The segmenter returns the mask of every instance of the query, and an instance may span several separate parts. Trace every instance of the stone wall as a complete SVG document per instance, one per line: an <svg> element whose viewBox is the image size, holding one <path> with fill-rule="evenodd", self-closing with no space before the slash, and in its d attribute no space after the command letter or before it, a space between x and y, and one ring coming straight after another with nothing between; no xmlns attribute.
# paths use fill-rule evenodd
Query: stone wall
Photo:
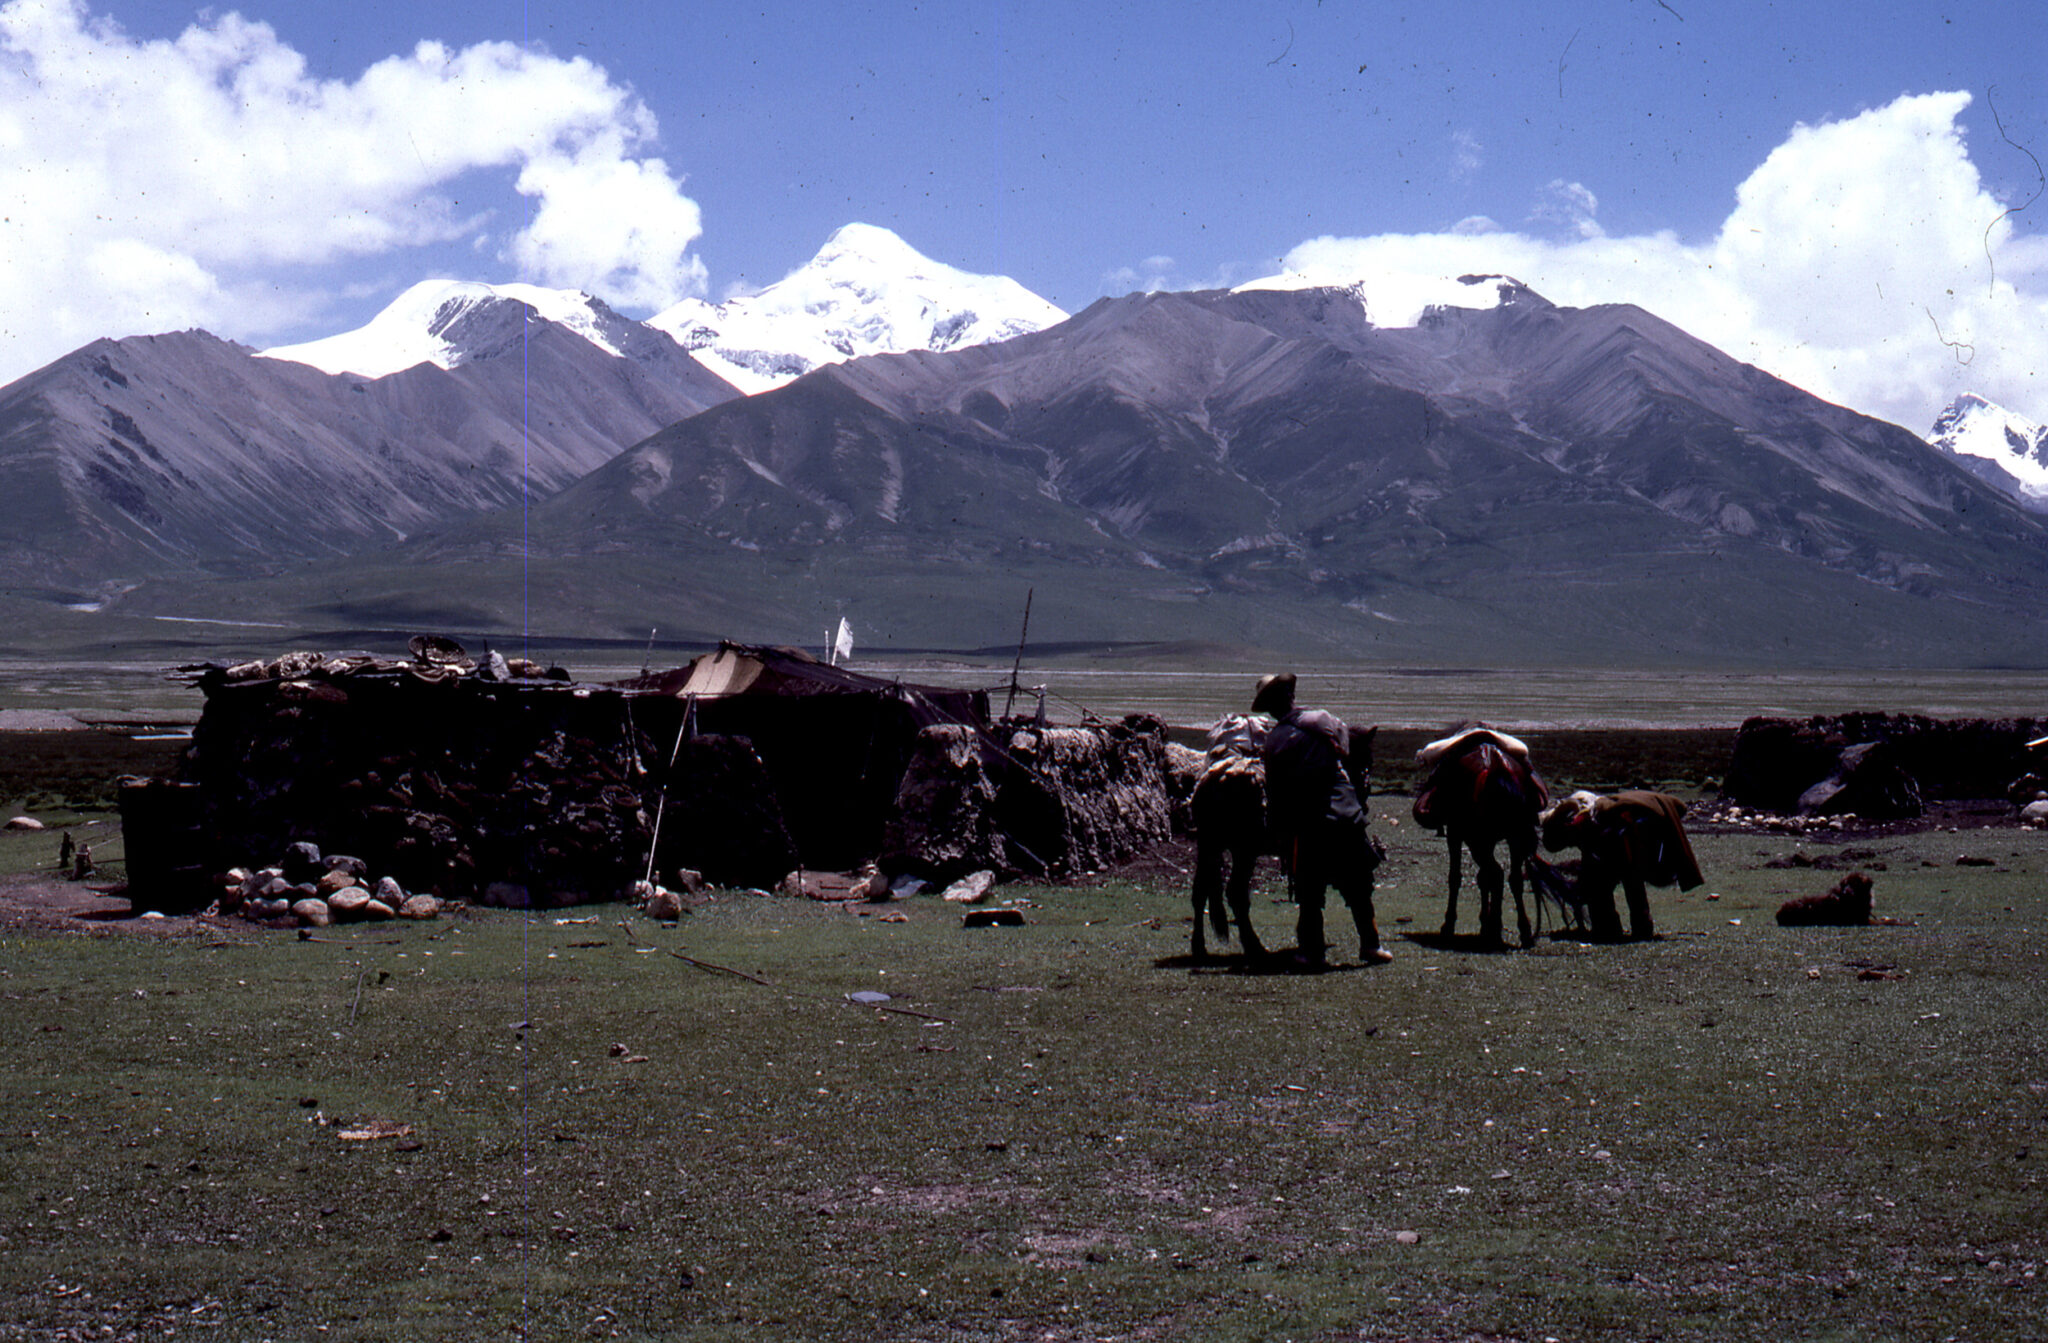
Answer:
<svg viewBox="0 0 2048 1343"><path fill-rule="evenodd" d="M1062 728L934 726L914 736L885 696L762 698L740 705L701 704L693 731L679 738L686 706L673 696L511 670L503 658L455 660L460 652L406 663L292 653L271 663L193 669L208 699L177 779L129 791L132 870L166 893L197 901L230 868L262 869L295 842L358 857L405 888L450 899L540 907L619 899L647 874L651 846L656 881L688 868L718 885L771 887L797 867L848 870L882 855L891 872L949 879L980 869L1055 877L1100 869L1138 856L1171 833L1164 727L1152 719ZM733 733L743 723L764 737Z"/></svg>
<svg viewBox="0 0 2048 1343"><path fill-rule="evenodd" d="M1743 722L1722 795L1744 807L1788 814L1798 809L1801 796L1836 774L1845 750L1867 743L1884 743L1886 760L1912 777L1926 801L2004 798L2012 781L2027 771L2026 742L2048 734L2048 718L1938 720L1927 716L1866 712L1798 719L1756 717Z"/></svg>
<svg viewBox="0 0 2048 1343"><path fill-rule="evenodd" d="M517 888L523 902L547 906L614 898L642 875L652 829L647 791L653 748L620 693L548 682L487 681L471 675L425 680L398 671L229 682L212 688L180 773L201 792L211 867L262 866L294 841L360 856L407 887L458 899L479 899L494 888Z"/></svg>

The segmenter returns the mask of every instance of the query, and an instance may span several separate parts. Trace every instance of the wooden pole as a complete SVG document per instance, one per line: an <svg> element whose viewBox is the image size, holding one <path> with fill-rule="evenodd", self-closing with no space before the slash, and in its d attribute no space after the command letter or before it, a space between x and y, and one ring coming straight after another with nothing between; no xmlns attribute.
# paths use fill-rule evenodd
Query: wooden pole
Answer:
<svg viewBox="0 0 2048 1343"><path fill-rule="evenodd" d="M1019 677L1028 634L1029 619L1035 588L1028 588L1018 648L1011 678L1003 717L1008 719L1013 709L1015 699L1019 691Z"/></svg>

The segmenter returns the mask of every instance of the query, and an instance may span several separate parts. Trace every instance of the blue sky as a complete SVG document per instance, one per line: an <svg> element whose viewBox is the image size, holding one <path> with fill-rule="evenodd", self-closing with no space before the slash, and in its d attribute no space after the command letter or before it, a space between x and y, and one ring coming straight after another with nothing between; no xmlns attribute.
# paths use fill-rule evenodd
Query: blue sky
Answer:
<svg viewBox="0 0 2048 1343"><path fill-rule="evenodd" d="M1974 389L2045 419L2048 400L2033 379L2048 326L2047 198L2034 203L2048 151L2048 27L2026 3L1828 5L1626 0L1578 4L1112 3L406 3L253 0L230 9L150 0L8 0L0 5L1 379L12 378L92 338L196 325L262 346L355 327L411 282L434 275L591 288L638 317L690 292L714 299L773 282L852 219L889 227L935 260L1012 277L1070 311L1131 288L1236 284L1288 268L1355 273L1373 294L1373 270L1475 265L1520 274L1559 302L1636 301L1805 386L1924 430L1946 394Z"/></svg>

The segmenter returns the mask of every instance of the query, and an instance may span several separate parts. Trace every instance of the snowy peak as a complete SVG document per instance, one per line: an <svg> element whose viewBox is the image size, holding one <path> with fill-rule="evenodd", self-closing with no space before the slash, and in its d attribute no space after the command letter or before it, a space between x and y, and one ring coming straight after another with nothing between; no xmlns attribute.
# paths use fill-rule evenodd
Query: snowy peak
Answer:
<svg viewBox="0 0 2048 1343"><path fill-rule="evenodd" d="M1504 274L1467 274L1430 277L1412 274L1361 275L1349 267L1311 265L1245 283L1232 290L1236 293L1325 289L1345 294L1358 302L1373 325L1384 328L1413 327L1434 316L1457 308L1483 310L1504 307L1548 307L1553 305L1518 279Z"/></svg>
<svg viewBox="0 0 2048 1343"><path fill-rule="evenodd" d="M1007 277L979 275L933 261L884 228L854 222L837 230L811 261L761 292L716 304L688 298L644 323L628 320L588 293L512 283L495 285L443 279L416 283L360 329L318 340L268 349L262 355L374 380L426 362L447 369L509 349L520 339L534 317L564 327L611 355L645 361L672 340L743 393L779 386L818 366L868 354L921 350L940 351L1012 338L1056 324L1068 315Z"/></svg>
<svg viewBox="0 0 2048 1343"><path fill-rule="evenodd" d="M568 328L609 354L624 357L633 324L587 293L515 283L496 285L441 279L415 283L362 328L321 339L262 351L263 356L306 364L329 373L378 378L427 362L449 370L470 358L494 353L519 336L529 314Z"/></svg>
<svg viewBox="0 0 2048 1343"><path fill-rule="evenodd" d="M1928 440L1933 446L1956 457L1975 474L1999 486L2031 511L2048 511L2048 428L1973 394L1964 393L1937 417Z"/></svg>
<svg viewBox="0 0 2048 1343"><path fill-rule="evenodd" d="M862 355L919 350L940 351L1008 339L1056 324L1068 315L1008 277L975 274L927 258L888 229L854 222L837 230L810 262L757 293L714 304L688 299L648 320L648 325L671 335L709 367L749 394L783 384L818 366Z"/></svg>

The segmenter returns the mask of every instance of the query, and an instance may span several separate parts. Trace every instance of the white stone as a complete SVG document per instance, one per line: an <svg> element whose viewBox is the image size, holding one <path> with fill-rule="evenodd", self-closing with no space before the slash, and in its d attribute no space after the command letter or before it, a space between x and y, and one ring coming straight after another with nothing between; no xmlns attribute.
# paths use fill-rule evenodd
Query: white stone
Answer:
<svg viewBox="0 0 2048 1343"><path fill-rule="evenodd" d="M995 882L995 873L988 870L980 870L959 879L946 888L942 895L943 900L956 903L974 903L984 899Z"/></svg>
<svg viewBox="0 0 2048 1343"><path fill-rule="evenodd" d="M439 898L430 894L419 894L404 898L397 910L398 917L410 920L422 920L436 918L442 911L443 903Z"/></svg>

